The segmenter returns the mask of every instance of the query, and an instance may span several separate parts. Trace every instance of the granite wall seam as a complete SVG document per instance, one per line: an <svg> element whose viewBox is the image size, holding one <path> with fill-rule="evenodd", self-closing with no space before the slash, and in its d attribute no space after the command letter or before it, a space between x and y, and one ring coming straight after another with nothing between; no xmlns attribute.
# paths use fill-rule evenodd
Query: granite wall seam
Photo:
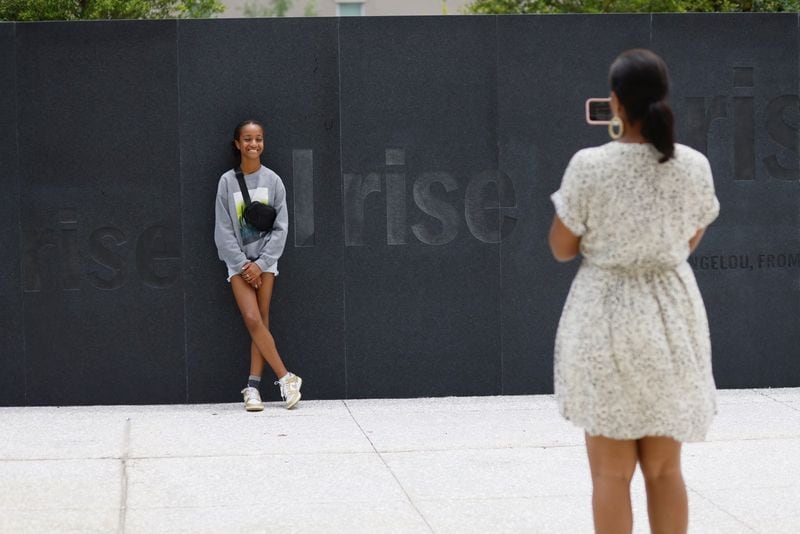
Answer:
<svg viewBox="0 0 800 534"><path fill-rule="evenodd" d="M344 156L342 136L343 123L342 102L343 95L342 90L342 57L341 34L341 17L336 21L337 68L338 96L337 100L338 108L338 120L339 138L338 142L339 170L338 182L342 190L341 200L342 204L342 218L340 222L342 236L345 236L345 222L344 215L346 208L346 204L343 184L344 168ZM347 278L343 275L342 280L342 321L344 380L344 398L349 398L348 346L347 297ZM346 265L346 243L342 240L341 248L342 252L340 260L343 272Z"/></svg>
<svg viewBox="0 0 800 534"><path fill-rule="evenodd" d="M19 98L19 51L17 30L20 24L15 21L12 25L12 40L14 63L14 85L15 115L16 167L17 193L21 200L23 187L21 152L21 108ZM22 279L23 275L23 239L22 216L21 211L17 209L17 230L19 239L17 253L20 257L18 262L20 286L18 291L21 307L19 311L21 317L22 335L23 383L24 404L29 404L29 372L27 344L25 301Z"/></svg>
<svg viewBox="0 0 800 534"><path fill-rule="evenodd" d="M176 104L177 108L176 115L178 122L176 129L177 139L176 145L178 159L179 199L179 212L183 214L184 185L185 181L183 160L184 156L181 142L182 134L182 123L180 119L182 106L181 95L181 69L180 36L181 24L180 19L175 19L175 51L176 55L175 70ZM185 265L186 259L186 245L185 218L181 215L180 222L180 243L182 271L181 275L182 285L182 302L184 318L183 323L183 335L185 402L189 402L190 391L189 360L188 333L187 292L185 275L186 271Z"/></svg>

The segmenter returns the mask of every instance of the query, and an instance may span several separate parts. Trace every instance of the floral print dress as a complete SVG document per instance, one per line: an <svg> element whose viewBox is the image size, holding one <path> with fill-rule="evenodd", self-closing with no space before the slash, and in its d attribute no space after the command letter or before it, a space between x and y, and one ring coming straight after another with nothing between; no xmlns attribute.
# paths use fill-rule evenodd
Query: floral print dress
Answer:
<svg viewBox="0 0 800 534"><path fill-rule="evenodd" d="M556 336L554 368L555 392L561 414L590 434L616 439L636 439L646 436L668 436L682 442L703 440L716 410L707 315L693 272L687 262L690 237L716 219L719 209L709 163L701 153L676 143L674 159L659 164L660 153L651 145L614 142L577 152L567 167L560 188L551 197L559 218L572 233L581 237L580 250L583 259L566 299Z"/></svg>

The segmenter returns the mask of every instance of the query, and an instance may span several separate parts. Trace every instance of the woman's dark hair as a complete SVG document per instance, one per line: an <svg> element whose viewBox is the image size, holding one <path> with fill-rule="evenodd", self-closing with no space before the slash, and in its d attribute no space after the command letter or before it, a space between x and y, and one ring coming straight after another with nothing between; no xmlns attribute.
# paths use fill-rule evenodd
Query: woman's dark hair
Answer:
<svg viewBox="0 0 800 534"><path fill-rule="evenodd" d="M609 73L609 80L611 88L626 111L628 122L633 123L641 122L641 132L645 139L656 147L663 155L659 162L665 162L674 156L674 117L667 101L669 86L669 79L666 64L657 54L645 49L632 49L623 53L612 63Z"/></svg>
<svg viewBox="0 0 800 534"><path fill-rule="evenodd" d="M238 141L240 137L242 128L250 124L256 125L261 128L264 133L265 129L262 123L256 120L252 119L247 120L243 121L237 125L234 131L233 139L232 143L232 147L234 151L234 155L238 159L240 155L239 151L236 147L235 141Z"/></svg>

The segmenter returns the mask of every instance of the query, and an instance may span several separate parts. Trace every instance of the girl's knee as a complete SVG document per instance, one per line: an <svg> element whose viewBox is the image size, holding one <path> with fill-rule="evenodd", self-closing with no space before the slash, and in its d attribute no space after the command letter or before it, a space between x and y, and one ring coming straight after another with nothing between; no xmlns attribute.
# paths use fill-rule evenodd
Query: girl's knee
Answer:
<svg viewBox="0 0 800 534"><path fill-rule="evenodd" d="M246 327L251 332L263 326L264 322L260 314L261 313L255 312L246 312L242 314L243 319Z"/></svg>

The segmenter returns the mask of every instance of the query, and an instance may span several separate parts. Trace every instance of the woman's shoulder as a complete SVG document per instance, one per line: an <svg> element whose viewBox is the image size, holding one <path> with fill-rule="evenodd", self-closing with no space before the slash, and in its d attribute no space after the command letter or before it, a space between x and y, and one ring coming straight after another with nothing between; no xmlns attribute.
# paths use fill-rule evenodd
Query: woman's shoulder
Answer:
<svg viewBox="0 0 800 534"><path fill-rule="evenodd" d="M674 161L679 164L695 166L708 166L709 164L707 157L699 151L686 145L675 143Z"/></svg>
<svg viewBox="0 0 800 534"><path fill-rule="evenodd" d="M594 164L603 161L615 158L627 149L640 145L621 143L612 141L598 146L588 147L579 150L573 155L573 159L577 162L584 162Z"/></svg>
<svg viewBox="0 0 800 534"><path fill-rule="evenodd" d="M568 165L574 168L580 168L586 166L594 166L599 161L606 159L608 155L606 145L600 145L602 146L587 147L579 150L573 154Z"/></svg>
<svg viewBox="0 0 800 534"><path fill-rule="evenodd" d="M602 145L590 147L586 147L579 150L573 155L573 159L580 161L587 160L593 160L607 156L610 148L612 148L613 143L607 143Z"/></svg>
<svg viewBox="0 0 800 534"><path fill-rule="evenodd" d="M623 158L660 157L658 150L652 145L648 143L624 143L612 141L602 145L579 150L573 157L578 161L594 165L598 165L605 161L619 161ZM674 156L670 161L680 167L707 167L709 163L705 155L693 148L676 142Z"/></svg>

